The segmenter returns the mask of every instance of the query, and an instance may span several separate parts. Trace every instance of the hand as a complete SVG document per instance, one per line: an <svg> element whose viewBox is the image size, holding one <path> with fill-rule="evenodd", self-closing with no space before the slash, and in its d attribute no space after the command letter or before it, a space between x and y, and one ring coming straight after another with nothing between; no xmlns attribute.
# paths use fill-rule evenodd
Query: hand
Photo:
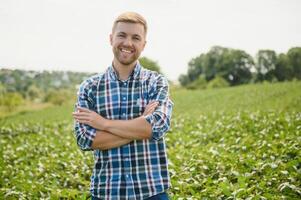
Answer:
<svg viewBox="0 0 301 200"><path fill-rule="evenodd" d="M144 111L143 116L146 116L154 112L155 108L159 105L159 102L157 101L153 101L149 103L146 107Z"/></svg>
<svg viewBox="0 0 301 200"><path fill-rule="evenodd" d="M85 124L90 126L96 129L101 130L105 130L105 125L107 121L108 120L104 118L100 115L95 112L88 109L87 108L77 107L77 112L73 112L72 114L74 118L77 122Z"/></svg>

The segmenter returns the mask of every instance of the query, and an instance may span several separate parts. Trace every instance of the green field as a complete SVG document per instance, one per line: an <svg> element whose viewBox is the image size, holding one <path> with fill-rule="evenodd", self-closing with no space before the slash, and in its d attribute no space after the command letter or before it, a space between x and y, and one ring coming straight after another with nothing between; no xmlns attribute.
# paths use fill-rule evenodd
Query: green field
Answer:
<svg viewBox="0 0 301 200"><path fill-rule="evenodd" d="M171 129L166 137L168 150L172 187L169 193L172 199L301 199L301 192L301 82L249 85L229 88L209 90L174 90L170 93L174 102L174 110ZM76 145L73 133L73 122L71 116L73 105L58 106L31 112L24 112L0 120L0 148L1 152L0 169L0 199L39 199L43 198L60 199L84 199L88 196L90 177L93 164L91 152L81 152Z"/></svg>

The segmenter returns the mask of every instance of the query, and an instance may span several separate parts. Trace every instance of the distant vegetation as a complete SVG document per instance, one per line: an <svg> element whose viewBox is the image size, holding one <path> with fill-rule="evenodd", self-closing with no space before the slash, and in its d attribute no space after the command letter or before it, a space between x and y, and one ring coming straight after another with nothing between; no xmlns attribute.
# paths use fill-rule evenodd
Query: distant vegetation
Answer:
<svg viewBox="0 0 301 200"><path fill-rule="evenodd" d="M65 71L30 71L20 70L0 69L0 111L1 113L0 117L6 113L10 113L21 106L27 107L27 104L48 103L55 105L61 105L70 101L75 102L76 94L79 84L84 80L92 75L92 73L85 73ZM160 67L156 61L146 57L141 57L139 60L142 65L146 68L161 73Z"/></svg>
<svg viewBox="0 0 301 200"><path fill-rule="evenodd" d="M158 71L156 72L162 73L161 70L161 68L157 62L150 59L146 57L143 57L139 58L139 61L140 63L143 67L153 71Z"/></svg>
<svg viewBox="0 0 301 200"><path fill-rule="evenodd" d="M242 50L228 48L217 46L211 48L208 53L204 53L192 59L188 64L187 74L182 74L179 78L181 85L190 89L203 89L207 87L224 87L229 85L232 86L251 83L262 82L264 81L273 82L289 81L294 79L301 80L301 48L297 47L291 48L285 55L284 53L278 54L272 50L259 50L255 58L254 58L244 51Z"/></svg>
<svg viewBox="0 0 301 200"><path fill-rule="evenodd" d="M0 69L0 109L1 113L0 117L6 113L11 113L15 110L21 106L26 107L31 104L43 104L48 103L56 105L61 105L69 101L74 101L76 96L76 87L86 78L92 74L86 73L70 72L66 72L52 71L54 72L44 71L41 72L33 71Z"/></svg>

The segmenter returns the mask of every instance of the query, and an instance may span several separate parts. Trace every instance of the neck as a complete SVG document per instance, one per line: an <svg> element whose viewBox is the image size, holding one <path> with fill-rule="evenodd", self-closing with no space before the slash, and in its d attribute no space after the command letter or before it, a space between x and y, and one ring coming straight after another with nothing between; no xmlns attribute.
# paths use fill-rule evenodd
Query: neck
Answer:
<svg viewBox="0 0 301 200"><path fill-rule="evenodd" d="M116 60L114 58L113 62L113 66L117 73L119 79L122 80L127 80L130 75L134 69L136 65L137 62L131 63L133 64L126 65L122 64Z"/></svg>

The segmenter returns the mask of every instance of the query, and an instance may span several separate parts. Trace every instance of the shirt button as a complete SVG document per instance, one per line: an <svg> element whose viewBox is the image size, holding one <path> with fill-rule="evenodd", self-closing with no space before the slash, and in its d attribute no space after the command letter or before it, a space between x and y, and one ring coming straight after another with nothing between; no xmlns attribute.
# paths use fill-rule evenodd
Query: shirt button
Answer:
<svg viewBox="0 0 301 200"><path fill-rule="evenodd" d="M124 86L128 85L126 84L128 83L124 82Z"/></svg>
<svg viewBox="0 0 301 200"><path fill-rule="evenodd" d="M129 178L129 176L130 175L126 174L126 178Z"/></svg>
<svg viewBox="0 0 301 200"><path fill-rule="evenodd" d="M127 115L125 114L127 113L123 113L123 116Z"/></svg>
<svg viewBox="0 0 301 200"><path fill-rule="evenodd" d="M123 97L123 100L126 100L126 97Z"/></svg>
<svg viewBox="0 0 301 200"><path fill-rule="evenodd" d="M125 157L125 161L128 161L130 159L126 158Z"/></svg>

